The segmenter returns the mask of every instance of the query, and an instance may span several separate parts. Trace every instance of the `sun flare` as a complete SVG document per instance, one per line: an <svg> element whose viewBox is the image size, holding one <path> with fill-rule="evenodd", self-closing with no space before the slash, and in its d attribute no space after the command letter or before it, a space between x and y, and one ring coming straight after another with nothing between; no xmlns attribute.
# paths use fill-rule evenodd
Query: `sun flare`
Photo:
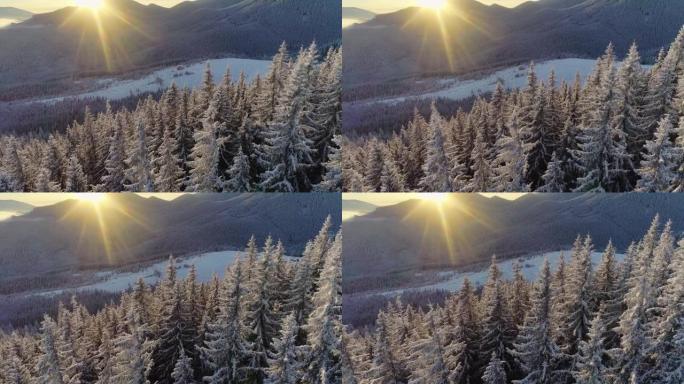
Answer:
<svg viewBox="0 0 684 384"><path fill-rule="evenodd" d="M434 203L440 205L447 201L449 197L449 194L445 193L425 193L420 195L420 199Z"/></svg>
<svg viewBox="0 0 684 384"><path fill-rule="evenodd" d="M419 5L424 8L433 9L431 10L439 11L443 10L446 6L447 4L447 0L418 0Z"/></svg>
<svg viewBox="0 0 684 384"><path fill-rule="evenodd" d="M80 7L84 8L88 8L92 10L98 10L102 8L104 4L104 0L75 0L77 6Z"/></svg>
<svg viewBox="0 0 684 384"><path fill-rule="evenodd" d="M81 200L79 201L89 202L94 204L98 204L105 200L106 198L106 194L102 193L79 193L74 195L76 199Z"/></svg>

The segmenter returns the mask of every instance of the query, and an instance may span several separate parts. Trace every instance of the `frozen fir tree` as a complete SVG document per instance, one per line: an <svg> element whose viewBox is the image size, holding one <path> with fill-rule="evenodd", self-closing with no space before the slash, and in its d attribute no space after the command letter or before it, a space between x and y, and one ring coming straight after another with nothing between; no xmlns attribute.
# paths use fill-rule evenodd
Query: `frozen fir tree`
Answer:
<svg viewBox="0 0 684 384"><path fill-rule="evenodd" d="M191 384L195 383L193 378L194 376L191 359L186 355L184 349L181 348L180 354L173 371L172 370L171 376L173 380L173 384Z"/></svg>
<svg viewBox="0 0 684 384"><path fill-rule="evenodd" d="M127 181L125 185L126 190L133 192L150 192L154 191L153 179L151 162L147 144L146 128L141 118L137 123L137 135L130 145L128 152L128 156L126 160L127 169L125 173Z"/></svg>
<svg viewBox="0 0 684 384"><path fill-rule="evenodd" d="M543 180L543 186L537 191L542 192L556 193L565 191L566 188L565 183L565 175L563 171L563 165L554 152L548 165L548 167L542 178Z"/></svg>
<svg viewBox="0 0 684 384"><path fill-rule="evenodd" d="M306 115L311 113L313 107L311 98L312 88L312 73L316 46L312 46L300 56L295 63L291 73L280 95L280 105L277 109L266 140L265 160L273 165L261 175L261 188L267 191L286 192L295 192L309 189L311 181L306 173L312 164L313 142L306 136L306 132L314 128L307 124Z"/></svg>
<svg viewBox="0 0 684 384"><path fill-rule="evenodd" d="M249 158L243 152L241 148L233 160L233 164L228 171L225 184L225 189L234 192L250 192L252 187L251 182Z"/></svg>
<svg viewBox="0 0 684 384"><path fill-rule="evenodd" d="M483 383L488 384L506 384L507 380L503 362L493 353L488 365L482 377Z"/></svg>
<svg viewBox="0 0 684 384"><path fill-rule="evenodd" d="M516 382L523 383L552 383L557 381L559 376L558 368L560 352L553 340L551 326L551 272L548 260L545 260L541 270L539 280L535 286L531 301L532 305L518 336L515 346L514 354L525 374L524 378Z"/></svg>
<svg viewBox="0 0 684 384"><path fill-rule="evenodd" d="M221 190L222 186L222 180L219 174L219 144L217 138L218 123L212 121L212 115L216 113L217 104L212 103L206 112L202 125L202 129L196 131L193 138L195 143L190 158L190 176L187 185L187 190L195 192L216 192Z"/></svg>
<svg viewBox="0 0 684 384"><path fill-rule="evenodd" d="M123 128L117 123L113 128L113 132L110 140L109 151L105 164L106 173L102 178L102 183L99 188L100 190L110 192L122 192L125 188L125 177L126 162L125 145Z"/></svg>
<svg viewBox="0 0 684 384"><path fill-rule="evenodd" d="M66 175L65 192L85 192L87 189L86 181L86 177L80 164L76 156L72 155L69 160L66 170Z"/></svg>
<svg viewBox="0 0 684 384"><path fill-rule="evenodd" d="M588 335L588 340L580 342L579 354L575 370L573 374L577 383L586 384L600 384L608 381L607 369L604 364L606 352L604 345L604 335L606 331L605 316L605 307L603 305L592 321Z"/></svg>
<svg viewBox="0 0 684 384"><path fill-rule="evenodd" d="M444 140L442 135L443 123L442 117L436 109L434 103L432 107L433 110L429 126L430 136L427 143L427 149L426 160L423 169L425 175L420 181L420 185L423 192L448 192L450 188L449 174L449 169L444 147Z"/></svg>
<svg viewBox="0 0 684 384"><path fill-rule="evenodd" d="M651 192L666 191L670 189L675 177L674 173L681 150L677 150L673 145L670 138L673 129L670 116L666 115L661 120L655 133L653 140L647 141L645 147L645 151L641 162L641 166L637 171L640 177L637 186L637 191L642 192Z"/></svg>
<svg viewBox="0 0 684 384"><path fill-rule="evenodd" d="M158 157L153 160L158 170L154 176L155 190L159 191L174 192L180 191L182 176L182 170L179 165L180 161L176 154L178 144L170 129L165 129L162 142L158 149Z"/></svg>
<svg viewBox="0 0 684 384"><path fill-rule="evenodd" d="M270 377L276 382L284 384L296 384L299 380L301 369L299 358L297 351L296 341L299 330L294 314L289 314L283 321L283 326L281 332L280 337L274 340L268 371Z"/></svg>
<svg viewBox="0 0 684 384"><path fill-rule="evenodd" d="M496 148L498 152L496 156L496 161L497 167L494 169L496 190L503 192L524 191L529 188L525 183L525 159L523 145L520 135L519 118L519 110L516 108L512 113L510 120L507 126L508 130L508 135L503 135L496 141Z"/></svg>

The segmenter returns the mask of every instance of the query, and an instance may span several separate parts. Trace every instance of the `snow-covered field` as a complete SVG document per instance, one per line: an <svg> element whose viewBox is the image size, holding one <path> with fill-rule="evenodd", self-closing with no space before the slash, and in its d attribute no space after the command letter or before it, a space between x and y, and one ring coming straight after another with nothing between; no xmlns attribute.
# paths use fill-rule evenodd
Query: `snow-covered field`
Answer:
<svg viewBox="0 0 684 384"><path fill-rule="evenodd" d="M461 100L477 95L485 94L494 90L500 80L506 88L512 89L524 87L527 83L527 76L530 65L526 64L500 70L479 79L444 78L436 81L435 90L418 95L395 97L376 100L382 103L396 104L411 99L433 99L442 98L454 100ZM577 72L584 80L593 70L597 60L570 58L535 63L535 70L539 79L546 81L552 70L556 72L557 82L574 82Z"/></svg>
<svg viewBox="0 0 684 384"><path fill-rule="evenodd" d="M52 98L40 100L42 102L50 103L60 101L66 98L96 98L100 97L112 100L122 99L129 96L146 92L153 92L167 88L174 83L181 88L194 88L199 86L202 82L206 66L208 62L214 76L214 81L218 84L229 67L231 71L231 77L236 81L243 71L248 81L258 76L266 74L271 64L271 60L261 60L230 58L224 58L204 61L186 65L178 65L158 70L138 79L128 79L124 80L111 78L98 80L98 89L93 91L71 96Z"/></svg>
<svg viewBox="0 0 684 384"><path fill-rule="evenodd" d="M75 291L79 292L96 290L110 292L122 292L133 286L141 277L149 285L155 284L163 278L168 263L168 259L156 263L134 272L121 272L113 271L99 272L95 275L101 280L98 282L70 289L53 290L40 293L43 295L53 295L60 294L66 291ZM213 275L223 276L227 267L231 265L237 256L241 254L244 256L244 252L234 251L221 251L201 254L185 258L180 258L176 260L178 278L185 278L188 274L192 265L196 266L197 277L198 281L205 282L210 281Z"/></svg>
<svg viewBox="0 0 684 384"><path fill-rule="evenodd" d="M387 296L393 296L401 294L405 292L431 290L444 290L454 292L460 290L466 277L476 286L481 286L486 283L488 276L488 267L480 271L468 272L463 273L447 271L439 273L440 281L438 282L408 289L400 289L384 292L382 293ZM502 273L503 279L511 279L513 276L513 263L518 260L522 267L522 272L525 278L530 281L536 281L541 267L545 258L548 258L552 271L557 268L560 258L561 253L565 254L566 266L570 259L572 254L572 250L561 251L534 255L520 258L505 260L497 263ZM592 262L594 267L598 265L603 255L603 252L594 252L592 255ZM624 254L616 254L616 260L621 261L624 259Z"/></svg>

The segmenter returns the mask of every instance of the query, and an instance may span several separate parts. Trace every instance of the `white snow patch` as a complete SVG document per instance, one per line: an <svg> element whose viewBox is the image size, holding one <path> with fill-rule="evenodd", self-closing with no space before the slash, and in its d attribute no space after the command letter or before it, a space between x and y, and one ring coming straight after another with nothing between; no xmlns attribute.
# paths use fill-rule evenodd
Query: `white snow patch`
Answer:
<svg viewBox="0 0 684 384"><path fill-rule="evenodd" d="M136 79L122 80L110 78L97 80L97 83L104 88L76 95L38 100L45 103L53 103L69 98L105 98L111 100L123 99L129 96L149 92L154 92L168 88L174 83L181 88L196 88L202 83L206 65L209 63L213 74L215 83L219 83L229 67L233 81L239 79L240 73L244 73L247 80L251 81L258 75L263 75L267 73L271 64L271 60L263 60L227 58L209 60L187 65L178 65L158 70L141 78Z"/></svg>
<svg viewBox="0 0 684 384"><path fill-rule="evenodd" d="M441 290L455 292L460 290L466 277L475 286L482 286L486 283L488 276L488 266L481 271L467 272L440 271L438 274L443 280L439 282L408 289L401 289L383 292L383 295L390 296L394 296L402 294L406 292L418 291ZM537 280L539 273L545 258L549 259L550 266L552 270L556 269L559 263L561 253L565 255L566 263L569 263L572 254L572 250L568 250L505 260L497 263L502 273L502 279L509 280L513 278L513 265L517 260L521 265L523 274L526 280L533 282ZM599 264L603 256L603 252L592 252L592 263L595 268ZM624 254L616 254L615 259L620 262L624 260Z"/></svg>
<svg viewBox="0 0 684 384"><path fill-rule="evenodd" d="M527 76L529 69L529 64L520 65L496 71L492 74L479 79L442 78L436 81L438 90L426 92L419 95L388 98L379 100L380 103L395 104L412 99L435 99L442 98L454 100L462 100L473 96L482 95L493 91L500 80L506 89L515 89L525 87L527 83ZM596 60L573 58L568 58L535 63L535 71L539 79L543 81L547 80L552 70L555 71L557 82L563 81L573 83L578 72L583 80L592 72L596 64Z"/></svg>
<svg viewBox="0 0 684 384"><path fill-rule="evenodd" d="M95 275L103 280L98 282L70 289L55 290L39 293L48 296L60 294L66 291L74 291L78 292L99 290L109 292L122 292L134 286L141 277L149 285L155 284L163 278L169 260L164 260L134 272L100 271ZM224 275L226 268L232 265L238 255L244 255L244 252L236 251L219 251L183 258L176 259L177 269L177 275L179 279L186 278L193 264L196 268L197 280L201 282L209 282L214 274L220 277ZM285 258L291 260L297 260L291 257Z"/></svg>

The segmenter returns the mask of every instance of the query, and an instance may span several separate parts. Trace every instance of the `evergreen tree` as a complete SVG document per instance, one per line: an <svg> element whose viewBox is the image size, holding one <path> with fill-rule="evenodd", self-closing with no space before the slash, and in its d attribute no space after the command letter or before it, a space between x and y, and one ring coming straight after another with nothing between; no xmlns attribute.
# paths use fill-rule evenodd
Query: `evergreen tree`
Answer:
<svg viewBox="0 0 684 384"><path fill-rule="evenodd" d="M444 121L433 103L432 108L432 113L429 126L430 136L427 142L427 151L426 160L423 166L424 177L419 182L423 192L449 192L451 185L449 178L449 169L444 147L444 142L442 134Z"/></svg>
<svg viewBox="0 0 684 384"><path fill-rule="evenodd" d="M540 192L557 193L566 191L565 182L565 175L563 169L563 165L554 152L549 163L546 171L543 176L543 185L538 191Z"/></svg>
<svg viewBox="0 0 684 384"><path fill-rule="evenodd" d="M306 191L312 186L307 174L312 164L313 144L307 137L305 133L313 128L307 124L307 117L312 111L312 74L315 51L314 45L305 52L299 56L279 97L279 104L266 141L266 160L270 165L269 169L261 175L261 186L265 191L284 192Z"/></svg>
<svg viewBox="0 0 684 384"><path fill-rule="evenodd" d="M99 188L103 191L112 192L122 192L125 187L125 173L126 165L125 161L126 157L125 152L125 145L123 128L119 124L115 124L110 141L108 157L105 162L105 167L106 173L102 178L102 184Z"/></svg>
<svg viewBox="0 0 684 384"><path fill-rule="evenodd" d="M158 150L159 155L154 162L158 171L154 176L155 189L158 191L171 192L176 192L180 190L180 182L183 175L176 152L178 145L170 129L165 129L162 142Z"/></svg>
<svg viewBox="0 0 684 384"><path fill-rule="evenodd" d="M496 163L499 165L494 169L495 177L496 189L502 192L524 191L529 188L525 183L525 158L524 154L523 143L520 137L519 116L519 108L515 107L512 113L507 127L508 135L502 135L497 141L496 146L498 153L496 156Z"/></svg>
<svg viewBox="0 0 684 384"><path fill-rule="evenodd" d="M506 384L507 382L506 373L504 367L504 363L493 352L491 358L483 375L482 379L483 383L488 384Z"/></svg>
<svg viewBox="0 0 684 384"><path fill-rule="evenodd" d="M184 350L185 349L181 348L179 356L173 371L172 370L171 376L173 379L173 384L191 384L195 383L193 377L194 375L192 367L192 362L190 358L186 355Z"/></svg>
<svg viewBox="0 0 684 384"><path fill-rule="evenodd" d="M274 382L285 384L294 384L298 383L301 368L296 348L296 340L299 332L297 323L294 314L289 314L283 321L283 326L281 330L280 338L275 339L273 343L273 351L270 355L268 373Z"/></svg>
<svg viewBox="0 0 684 384"><path fill-rule="evenodd" d="M206 347L203 351L213 372L212 376L205 377L205 381L213 384L239 382L243 377L241 366L246 356L248 345L246 338L246 331L243 323L244 317L242 304L244 291L241 262L235 262L230 271L230 275L222 287L219 299L221 304L220 312L215 323L210 325L210 331L205 342Z"/></svg>
<svg viewBox="0 0 684 384"><path fill-rule="evenodd" d="M653 140L647 141L645 146L645 150L641 166L637 171L640 177L637 186L637 191L642 192L650 192L667 191L673 183L677 158L681 155L673 147L670 137L672 133L672 122L668 114L661 119Z"/></svg>
<svg viewBox="0 0 684 384"><path fill-rule="evenodd" d="M307 333L307 344L304 349L305 353L309 358L304 361L304 374L302 381L313 384L330 384L341 383L340 351L342 331L341 294L342 270L342 234L338 233L326 256L318 288L312 299L315 309L311 313L304 328Z"/></svg>
<svg viewBox="0 0 684 384"><path fill-rule="evenodd" d="M517 383L557 383L560 376L558 368L560 352L553 340L551 332L550 314L551 310L551 273L548 261L546 259L541 270L540 277L534 289L531 300L532 306L519 333L515 346L514 355L515 355L526 376L521 380L515 381Z"/></svg>
<svg viewBox="0 0 684 384"><path fill-rule="evenodd" d="M194 192L216 192L221 190L222 186L222 182L219 172L219 144L217 138L217 131L218 123L212 121L212 116L217 113L217 105L213 101L209 108L205 114L201 129L195 131L193 138L195 143L190 158L190 177L188 181L187 190Z"/></svg>
<svg viewBox="0 0 684 384"><path fill-rule="evenodd" d="M152 171L148 149L146 135L146 128L141 118L137 122L137 136L129 148L126 163L128 167L125 173L127 182L125 185L126 190L133 192L153 192L154 190Z"/></svg>
<svg viewBox="0 0 684 384"><path fill-rule="evenodd" d="M607 370L603 362L605 358L604 339L603 335L606 333L606 326L604 319L605 306L602 307L592 321L588 335L588 340L580 342L580 345L576 369L573 373L577 384L601 384L607 381L606 372Z"/></svg>
<svg viewBox="0 0 684 384"><path fill-rule="evenodd" d="M65 192L85 192L87 189L86 181L86 177L80 164L76 156L72 155L69 160L68 165L66 171L66 177Z"/></svg>
<svg viewBox="0 0 684 384"><path fill-rule="evenodd" d="M247 192L251 191L250 168L248 157L240 149L233 160L233 164L228 171L225 186L225 190L232 192Z"/></svg>

